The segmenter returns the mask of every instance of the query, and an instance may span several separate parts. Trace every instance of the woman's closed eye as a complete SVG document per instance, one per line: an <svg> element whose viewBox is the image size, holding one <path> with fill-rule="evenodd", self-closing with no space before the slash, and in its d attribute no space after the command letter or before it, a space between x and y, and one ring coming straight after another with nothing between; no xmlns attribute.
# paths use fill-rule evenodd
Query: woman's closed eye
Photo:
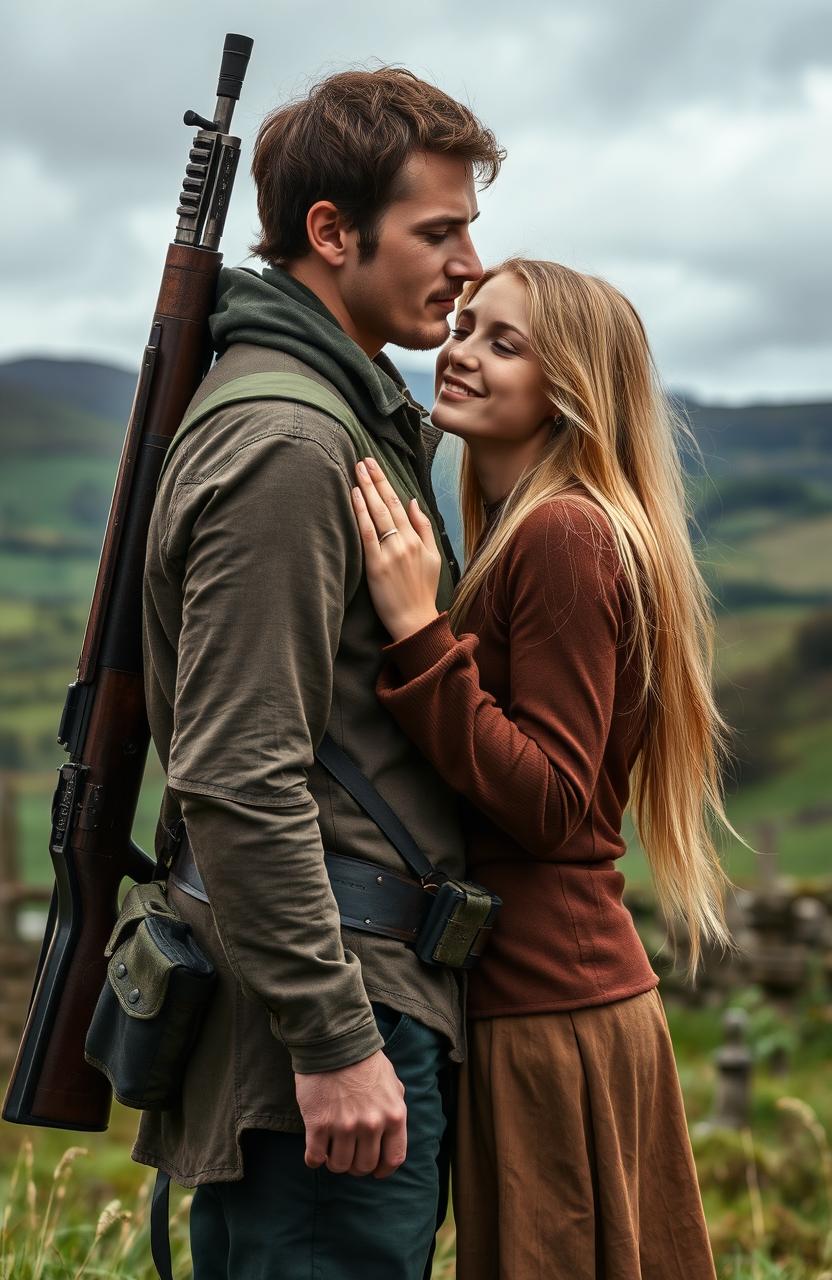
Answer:
<svg viewBox="0 0 832 1280"><path fill-rule="evenodd" d="M512 356L520 353L505 338L494 338L491 343L492 349L500 354ZM471 331L457 327L450 330L450 335L453 340L462 341L471 335Z"/></svg>

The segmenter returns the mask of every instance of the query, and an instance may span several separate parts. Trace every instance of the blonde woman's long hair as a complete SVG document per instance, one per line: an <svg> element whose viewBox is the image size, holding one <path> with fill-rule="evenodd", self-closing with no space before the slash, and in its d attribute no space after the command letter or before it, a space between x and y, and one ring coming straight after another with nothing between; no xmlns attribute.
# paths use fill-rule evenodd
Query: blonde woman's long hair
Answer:
<svg viewBox="0 0 832 1280"><path fill-rule="evenodd" d="M542 459L516 482L487 540L471 561L485 525L484 500L467 446L462 453L460 500L467 566L450 611L450 623L458 633L475 596L520 525L534 509L560 495L592 512L590 502L573 487L578 483L608 517L633 604L629 660L638 660L643 676L640 694L645 726L643 742L631 779L631 809L637 833L650 865L658 899L670 928L681 920L689 936L689 975L696 975L704 942L724 947L732 945L723 910L727 881L711 832L717 825L737 836L725 813L721 771L727 756L727 727L716 706L710 682L715 638L711 596L696 564L688 530L688 509L677 442L683 434L695 445L689 429L675 416L661 388L642 323L630 302L607 282L547 261L508 259L468 287L460 303L464 306L493 276L508 271L524 282L528 298L531 347L541 365L556 431Z"/></svg>

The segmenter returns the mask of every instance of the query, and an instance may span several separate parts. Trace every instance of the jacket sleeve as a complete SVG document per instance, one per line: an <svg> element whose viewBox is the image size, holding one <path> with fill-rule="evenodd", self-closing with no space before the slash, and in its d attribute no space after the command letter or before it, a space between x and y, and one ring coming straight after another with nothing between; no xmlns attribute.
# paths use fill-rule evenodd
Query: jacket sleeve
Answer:
<svg viewBox="0 0 832 1280"><path fill-rule="evenodd" d="M537 859L556 859L558 851L586 816L596 784L610 728L615 691L616 655L621 622L616 561L610 539L593 518L576 504L561 501L539 508L523 523L495 569L503 576L510 678L510 702L503 708L481 686L476 657L479 638L469 633L456 638L444 613L419 631L385 649L387 660L376 687L381 701L446 781ZM484 608L496 608L489 592Z"/></svg>
<svg viewBox="0 0 832 1280"><path fill-rule="evenodd" d="M315 440L286 432L252 438L209 476L179 480L164 546L168 572L181 576L183 600L168 784L179 800L224 951L245 992L269 1007L272 1032L287 1044L295 1071L329 1070L361 1060L382 1047L356 957L343 949L338 911L325 869L316 805L307 787L307 772L329 719L335 659L345 605L361 578L361 550L350 503L349 481L340 464Z"/></svg>

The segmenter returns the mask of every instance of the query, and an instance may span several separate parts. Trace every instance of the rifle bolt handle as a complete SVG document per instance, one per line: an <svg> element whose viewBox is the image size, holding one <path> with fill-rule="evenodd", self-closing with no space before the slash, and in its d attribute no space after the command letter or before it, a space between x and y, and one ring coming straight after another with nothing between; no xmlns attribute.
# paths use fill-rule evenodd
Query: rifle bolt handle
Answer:
<svg viewBox="0 0 832 1280"><path fill-rule="evenodd" d="M209 120L192 110L187 110L183 116L183 123L189 127L198 126L200 129L212 131L216 129L216 122Z"/></svg>

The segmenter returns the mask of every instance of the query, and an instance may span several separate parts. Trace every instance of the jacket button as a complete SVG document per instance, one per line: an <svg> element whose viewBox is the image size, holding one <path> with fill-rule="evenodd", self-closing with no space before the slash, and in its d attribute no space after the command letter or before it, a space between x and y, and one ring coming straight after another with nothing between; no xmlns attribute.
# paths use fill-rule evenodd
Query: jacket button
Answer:
<svg viewBox="0 0 832 1280"><path fill-rule="evenodd" d="M116 977L120 979L125 977L127 974L127 966L123 963L119 963L116 967L115 971Z"/></svg>
<svg viewBox="0 0 832 1280"><path fill-rule="evenodd" d="M127 998L129 1003L133 1004L137 1003L140 998L140 993L139 989L135 989L128 993Z"/></svg>

